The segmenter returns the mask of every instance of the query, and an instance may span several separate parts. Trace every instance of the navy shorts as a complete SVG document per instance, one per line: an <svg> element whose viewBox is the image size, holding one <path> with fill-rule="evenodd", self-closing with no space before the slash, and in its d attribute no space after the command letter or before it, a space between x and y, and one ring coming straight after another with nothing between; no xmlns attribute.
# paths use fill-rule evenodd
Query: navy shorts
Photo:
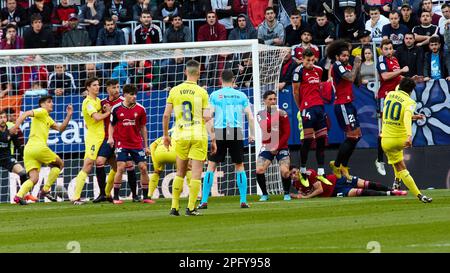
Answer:
<svg viewBox="0 0 450 273"><path fill-rule="evenodd" d="M9 171L7 172L12 172L13 169L16 164L19 164L15 158L11 157L7 158L0 159L0 167L4 168L5 169Z"/></svg>
<svg viewBox="0 0 450 273"><path fill-rule="evenodd" d="M99 150L97 157L104 157L108 159L111 158L114 154L114 148L112 147L108 144L106 139L105 139L102 144Z"/></svg>
<svg viewBox="0 0 450 273"><path fill-rule="evenodd" d="M316 131L320 130L327 127L326 117L326 113L323 105L319 105L306 109L305 109L301 112L302 118L302 124L304 129L308 128L312 128Z"/></svg>
<svg viewBox="0 0 450 273"><path fill-rule="evenodd" d="M357 111L355 107L354 107L352 103L347 103L345 104L336 104L334 109L339 125L345 132L352 131L360 127L359 121L357 115Z"/></svg>
<svg viewBox="0 0 450 273"><path fill-rule="evenodd" d="M357 188L358 177L354 176L353 176L351 180L346 180L348 179L344 176L341 177L341 178L336 181L336 184L334 190L333 196L340 197L347 197L349 192L352 188Z"/></svg>
<svg viewBox="0 0 450 273"><path fill-rule="evenodd" d="M140 162L144 162L147 160L147 156L145 155L145 151L142 149L130 149L122 148L118 148L116 149L116 153L117 161L119 161L124 162L133 160L137 165Z"/></svg>
<svg viewBox="0 0 450 273"><path fill-rule="evenodd" d="M286 157L289 157L290 155L289 150L287 149L280 149L276 155L274 155L269 151L261 151L259 155L259 157L262 157L268 160L273 161L273 160L276 156L277 160L278 161L279 161Z"/></svg>

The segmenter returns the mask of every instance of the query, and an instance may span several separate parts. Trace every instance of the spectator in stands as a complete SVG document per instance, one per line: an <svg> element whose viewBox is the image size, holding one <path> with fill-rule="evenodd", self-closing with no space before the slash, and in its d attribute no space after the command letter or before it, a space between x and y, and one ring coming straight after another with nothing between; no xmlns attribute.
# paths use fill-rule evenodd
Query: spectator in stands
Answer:
<svg viewBox="0 0 450 273"><path fill-rule="evenodd" d="M0 86L0 99L5 97L11 95L12 90L14 90L12 83L6 82L7 83L2 83Z"/></svg>
<svg viewBox="0 0 450 273"><path fill-rule="evenodd" d="M170 24L170 21L173 16L178 15L182 15L182 9L180 5L174 0L164 0L164 3L160 4L158 8L158 10L155 16L155 19L163 21L166 25L166 26Z"/></svg>
<svg viewBox="0 0 450 273"><path fill-rule="evenodd" d="M370 7L369 11L370 19L366 21L365 28L367 30L371 31L371 36L373 41L377 43L380 43L382 39L382 30L383 26L389 24L389 20L385 16L381 15L379 10L378 7Z"/></svg>
<svg viewBox="0 0 450 273"><path fill-rule="evenodd" d="M43 24L47 26L51 24L52 16L52 8L49 6L44 4L44 0L35 0L33 5L29 8L28 12L28 16L30 16L30 17L35 14L39 14L41 16L41 20ZM31 20L30 23L32 23Z"/></svg>
<svg viewBox="0 0 450 273"><path fill-rule="evenodd" d="M434 35L438 35L438 28L437 26L432 24L431 21L431 12L427 11L422 11L421 18L420 16L421 25L414 27L412 32L414 33L417 46L422 46L424 52L428 52L429 50L428 46L429 42L429 39Z"/></svg>
<svg viewBox="0 0 450 273"><path fill-rule="evenodd" d="M50 95L62 96L63 95L68 95L76 92L77 89L73 75L70 73L65 71L65 65L59 64L54 66L54 72L49 75L48 82L48 90Z"/></svg>
<svg viewBox="0 0 450 273"><path fill-rule="evenodd" d="M421 9L422 7L422 12L425 11L430 12L431 16L431 24L436 25L436 27L439 23L439 18L440 20L441 16L433 11L432 0L423 0L422 2Z"/></svg>
<svg viewBox="0 0 450 273"><path fill-rule="evenodd" d="M175 58L169 59L167 65L162 67L160 73L161 74L159 88L161 90L170 91L170 89L184 81L185 58L182 55L182 51L178 49L174 53Z"/></svg>
<svg viewBox="0 0 450 273"><path fill-rule="evenodd" d="M28 0L16 0L18 6L19 6L24 9L28 9L30 6L30 1Z"/></svg>
<svg viewBox="0 0 450 273"><path fill-rule="evenodd" d="M132 71L129 71L129 83L134 85L137 87L138 91L149 91L151 90L153 86L152 82L153 78L152 69L152 62L148 60L147 61L143 60L141 61L136 61L134 67L135 68L130 70Z"/></svg>
<svg viewBox="0 0 450 273"><path fill-rule="evenodd" d="M450 80L449 74L448 72L448 68L446 67L444 54L441 48L440 38L437 36L432 36L429 41L429 45L430 51L425 53L424 64L424 81L432 80L436 80L443 79Z"/></svg>
<svg viewBox="0 0 450 273"><path fill-rule="evenodd" d="M312 50L316 59L315 62L318 62L320 59L320 52L319 48L311 43L312 39L312 33L311 29L307 28L305 28L301 34L301 43L297 45L292 46L291 54L294 61L297 65L300 65L303 61L303 51L307 49L308 48Z"/></svg>
<svg viewBox="0 0 450 273"><path fill-rule="evenodd" d="M17 34L17 29L16 25L10 24L9 24L5 27L6 35L5 33L5 38L1 39L0 48L1 49L20 49L24 48L24 43L23 39L19 36Z"/></svg>
<svg viewBox="0 0 450 273"><path fill-rule="evenodd" d="M325 10L324 5L325 3L331 10L333 6L333 0L308 0L307 3L307 13L309 18L310 18L308 22L312 24L314 23L317 16L322 16L320 15L326 14L328 19L333 20L335 20L335 17L330 14Z"/></svg>
<svg viewBox="0 0 450 273"><path fill-rule="evenodd" d="M290 19L291 16L294 11L299 11L301 10L297 9L297 5L296 0L279 0L278 3L278 14L277 19L282 25L286 27L290 25L291 24Z"/></svg>
<svg viewBox="0 0 450 273"><path fill-rule="evenodd" d="M241 88L252 87L252 61L251 56L249 53L245 53L242 58L242 60L238 66L238 72L236 76L236 80L235 83L237 87Z"/></svg>
<svg viewBox="0 0 450 273"><path fill-rule="evenodd" d="M307 24L302 22L302 20L301 15L299 10L295 10L291 13L290 18L290 25L288 25L285 29L285 34L286 40L285 45L289 47L299 44L301 41L300 37L302 32L307 26Z"/></svg>
<svg viewBox="0 0 450 273"><path fill-rule="evenodd" d="M105 90L105 86L103 86L103 79L102 74L101 72L97 70L96 65L93 63L88 63L83 67L85 68L80 69L78 76L74 78L76 78L76 86L78 87L78 91L82 96L86 96L87 92L85 86L86 80L90 78L98 78L99 80L102 92Z"/></svg>
<svg viewBox="0 0 450 273"><path fill-rule="evenodd" d="M44 66L24 66L22 69L22 76L19 83L19 95L23 94L26 90L29 90L32 86L32 84L36 82L40 84L41 88L47 88L48 76L48 71L46 67ZM38 56L29 56L26 61L33 62L40 57Z"/></svg>
<svg viewBox="0 0 450 273"><path fill-rule="evenodd" d="M54 46L54 40L53 33L48 29L43 27L42 17L38 14L33 14L30 20L31 22L31 27L25 31L24 38L24 48L50 48Z"/></svg>
<svg viewBox="0 0 450 273"><path fill-rule="evenodd" d="M403 4L401 7L400 11L401 13L400 20L400 24L402 24L406 26L411 33L412 31L412 30L415 26L419 25L419 21L415 13L412 12L412 9L410 5L408 4Z"/></svg>
<svg viewBox="0 0 450 273"><path fill-rule="evenodd" d="M4 7L1 11L0 18L1 16L1 26L4 27L9 24L12 24L18 27L22 27L28 24L29 24L28 16L26 10L20 6L17 5L17 1L15 0L6 0L6 7Z"/></svg>
<svg viewBox="0 0 450 273"><path fill-rule="evenodd" d="M139 21L141 16L141 14L143 11L147 11L151 12L150 1L151 0L137 0L137 3L133 5L133 21Z"/></svg>
<svg viewBox="0 0 450 273"><path fill-rule="evenodd" d="M347 7L344 11L344 20L338 26L338 38L348 40L352 42L356 42L359 34L364 31L365 27L361 20L357 20L357 16L355 12L355 9L351 7Z"/></svg>
<svg viewBox="0 0 450 273"><path fill-rule="evenodd" d="M312 39L312 43L318 45L323 45L328 44L335 40L336 38L336 30L335 26L333 22L329 21L326 15L327 14L321 14L317 16L316 17L316 22L313 24L312 29L313 38Z"/></svg>
<svg viewBox="0 0 450 273"><path fill-rule="evenodd" d="M151 14L148 10L144 10L141 14L140 20L141 24L137 26L134 33L135 43L138 44L147 44L162 43L162 32L159 26L152 23L152 18Z"/></svg>
<svg viewBox="0 0 450 273"><path fill-rule="evenodd" d="M442 9L442 5L447 3L447 4L449 3L448 0L432 0L432 12L433 12L441 16L443 16Z"/></svg>
<svg viewBox="0 0 450 273"><path fill-rule="evenodd" d="M336 15L342 23L345 19L345 10L348 8L352 8L355 10L355 14L357 17L357 19L363 22L364 21L364 17L362 8L363 8L362 0L334 0L334 5L333 7Z"/></svg>
<svg viewBox="0 0 450 273"><path fill-rule="evenodd" d="M278 85L278 90L282 90L286 88L292 84L292 81L293 73L297 65L293 60L291 55L290 50L287 50L287 53L283 61L280 72L279 84Z"/></svg>
<svg viewBox="0 0 450 273"><path fill-rule="evenodd" d="M385 25L382 30L382 33L383 39L389 39L393 42L393 46L395 50L396 49L399 48L397 47L403 44L404 36L409 31L407 27L399 23L400 19L400 14L396 11L391 11L389 14L389 18L390 24Z"/></svg>
<svg viewBox="0 0 450 273"><path fill-rule="evenodd" d="M233 0L232 3L232 7L233 15L238 16L236 15L243 14L247 14L248 8L248 0Z"/></svg>
<svg viewBox="0 0 450 273"><path fill-rule="evenodd" d="M392 3L392 9L400 11L403 7L404 6L409 6L414 14L418 14L418 13L421 8L421 4L422 0L393 0Z"/></svg>
<svg viewBox="0 0 450 273"><path fill-rule="evenodd" d="M360 70L359 80L359 84L365 85L366 87L369 82L374 82L376 79L376 74L377 72L374 61L374 55L371 47L369 46L364 46L362 50L361 58L362 62Z"/></svg>
<svg viewBox="0 0 450 273"><path fill-rule="evenodd" d="M91 45L91 41L89 37L89 35L87 31L83 29L79 29L78 26L79 22L78 18L76 14L71 14L69 18L68 19L69 25L69 30L63 33L62 41L61 46L64 47L78 47L89 46Z"/></svg>
<svg viewBox="0 0 450 273"><path fill-rule="evenodd" d="M267 45L271 45L280 46L284 45L285 37L284 26L275 19L275 12L273 7L267 7L265 13L265 20L259 25L258 30L258 39L262 42Z"/></svg>
<svg viewBox="0 0 450 273"><path fill-rule="evenodd" d="M264 22L265 18L266 10L269 7L273 7L273 0L248 0L248 15L250 20L252 24L255 28L258 28L260 24Z"/></svg>
<svg viewBox="0 0 450 273"><path fill-rule="evenodd" d="M230 33L228 37L228 40L240 40L253 39L257 39L257 32L253 27L247 15L243 14L239 14L237 17L237 27L233 29Z"/></svg>
<svg viewBox="0 0 450 273"><path fill-rule="evenodd" d="M69 17L73 14L78 14L78 9L75 5L70 5L69 0L60 0L60 4L54 9L52 16L52 24L62 25L63 26L57 28L56 35L58 41L62 38L62 33L68 30L69 28Z"/></svg>
<svg viewBox="0 0 450 273"><path fill-rule="evenodd" d="M214 11L219 19L219 23L223 25L227 30L228 35L230 31L234 28L232 14L233 16L232 5L232 1L234 0L211 0L211 5L212 11Z"/></svg>
<svg viewBox="0 0 450 273"><path fill-rule="evenodd" d="M85 27L89 34L92 45L96 43L99 31L102 25L101 23L103 20L105 12L105 6L102 1L94 0L87 0L87 2L81 7L80 22L88 25L85 26Z"/></svg>
<svg viewBox="0 0 450 273"><path fill-rule="evenodd" d="M439 26L439 34L442 36L444 36L445 31L447 27L448 23L450 23L450 4L445 3L445 4L442 5L441 9L443 16L440 18L438 26Z"/></svg>
<svg viewBox="0 0 450 273"><path fill-rule="evenodd" d="M424 56L423 49L415 45L415 34L409 32L404 35L404 41L403 45L399 46L395 52L395 56L399 63L400 67L409 66L409 71L402 74L406 77L414 77L419 78L423 76Z"/></svg>
<svg viewBox="0 0 450 273"><path fill-rule="evenodd" d="M206 12L211 10L211 4L209 0L187 0L183 1L183 11L182 9L183 18L190 19L195 19L204 18ZM247 10L244 11L247 12ZM242 0L245 1L247 0Z"/></svg>
<svg viewBox="0 0 450 273"><path fill-rule="evenodd" d="M394 0L365 0L364 3L364 9L366 13L370 10L370 7L378 7L378 8L383 16L388 17L390 12L393 10L392 7L392 1Z"/></svg>
<svg viewBox="0 0 450 273"><path fill-rule="evenodd" d="M125 43L128 44L130 39L131 28L124 24L132 20L133 13L132 6L129 1L121 0L113 0L105 4L106 11L105 16L112 18L117 25L125 25L121 29L124 34Z"/></svg>
<svg viewBox="0 0 450 273"><path fill-rule="evenodd" d="M100 30L98 36L96 44L97 46L110 45L126 45L125 40L123 32L117 29L116 24L116 23L113 19L108 17L109 18L105 18L104 27L104 28Z"/></svg>
<svg viewBox="0 0 450 273"><path fill-rule="evenodd" d="M363 47L368 46L372 46L372 43L371 32L367 30L365 30L359 34L358 37L360 44L358 47L353 48L352 52L351 50L351 55L355 57L358 56L362 56L363 53L362 52ZM381 51L378 47L377 49L377 54L380 55L381 53Z"/></svg>
<svg viewBox="0 0 450 273"><path fill-rule="evenodd" d="M183 24L182 17L179 15L177 15L172 18L171 24L172 23L170 27L165 30L163 37L163 43L169 43L188 42L192 42L191 32L189 28Z"/></svg>
<svg viewBox="0 0 450 273"><path fill-rule="evenodd" d="M212 41L227 40L227 32L224 26L219 23L218 24L216 13L212 11L211 11L207 13L206 22L207 23L203 25L199 28L197 40L200 41Z"/></svg>

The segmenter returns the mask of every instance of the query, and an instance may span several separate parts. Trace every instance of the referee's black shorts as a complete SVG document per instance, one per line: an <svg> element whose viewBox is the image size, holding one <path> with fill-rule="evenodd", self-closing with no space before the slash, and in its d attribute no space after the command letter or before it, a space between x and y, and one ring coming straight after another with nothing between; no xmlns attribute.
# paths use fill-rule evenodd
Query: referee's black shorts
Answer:
<svg viewBox="0 0 450 273"><path fill-rule="evenodd" d="M237 164L241 164L244 159L244 147L242 129L240 128L225 128L223 129L215 129L216 140L217 148L217 152L213 155L209 155L208 160L217 163L223 162L227 153L227 148L231 157L232 163Z"/></svg>

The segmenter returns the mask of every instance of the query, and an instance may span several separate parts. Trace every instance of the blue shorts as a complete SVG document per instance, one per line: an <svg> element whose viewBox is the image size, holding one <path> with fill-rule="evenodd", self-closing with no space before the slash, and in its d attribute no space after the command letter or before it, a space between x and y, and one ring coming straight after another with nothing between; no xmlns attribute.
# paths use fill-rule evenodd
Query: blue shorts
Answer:
<svg viewBox="0 0 450 273"><path fill-rule="evenodd" d="M353 105L352 103L347 103L345 104L336 104L334 110L335 110L335 114L338 121L339 125L345 132L352 131L360 127L356 109Z"/></svg>
<svg viewBox="0 0 450 273"><path fill-rule="evenodd" d="M111 158L114 154L114 148L113 148L108 144L106 139L105 139L102 144L99 150L97 157L103 157L108 159Z"/></svg>
<svg viewBox="0 0 450 273"><path fill-rule="evenodd" d="M336 181L336 184L334 189L333 196L340 197L347 197L349 192L352 188L357 188L358 177L354 176L353 176L351 180L346 180L348 179L344 176L341 177L341 178Z"/></svg>
<svg viewBox="0 0 450 273"><path fill-rule="evenodd" d="M311 128L312 128L316 131L320 130L327 127L326 117L326 113L323 105L318 105L307 109L303 109L303 111L301 111L302 119L302 124L304 129Z"/></svg>
<svg viewBox="0 0 450 273"><path fill-rule="evenodd" d="M289 151L288 149L280 149L276 155L274 155L269 151L261 151L259 155L259 157L262 157L270 161L274 161L273 160L276 156L277 160L278 161L279 161L286 157L288 157L290 156Z"/></svg>
<svg viewBox="0 0 450 273"><path fill-rule="evenodd" d="M117 159L116 159L119 163L119 161L124 162L133 160L137 165L140 162L144 162L147 160L147 156L145 155L145 151L142 149L131 149L121 148L117 148L116 151L116 155Z"/></svg>

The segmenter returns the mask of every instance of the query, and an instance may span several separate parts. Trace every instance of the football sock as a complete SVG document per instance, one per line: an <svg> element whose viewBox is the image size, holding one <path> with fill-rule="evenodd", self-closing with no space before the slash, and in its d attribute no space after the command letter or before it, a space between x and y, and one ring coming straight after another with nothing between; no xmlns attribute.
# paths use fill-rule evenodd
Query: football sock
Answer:
<svg viewBox="0 0 450 273"><path fill-rule="evenodd" d="M111 195L111 191L113 187L114 183L115 173L117 172L112 169L111 169L106 179L105 195L108 197L112 196Z"/></svg>
<svg viewBox="0 0 450 273"><path fill-rule="evenodd" d="M301 165L302 167L306 167L307 162L308 158L308 154L310 149L311 144L313 140L314 139L308 138L307 139L303 139L301 147Z"/></svg>
<svg viewBox="0 0 450 273"><path fill-rule="evenodd" d="M247 197L246 199L247 191L247 179L246 172L244 171L243 171L236 172L236 174L238 187L240 194L240 203L247 203Z"/></svg>
<svg viewBox="0 0 450 273"><path fill-rule="evenodd" d="M142 193L143 199L147 199L147 198L151 199L151 195L150 198L148 194L149 190L149 187L148 189L149 185L147 184L143 184L141 185L142 189Z"/></svg>
<svg viewBox="0 0 450 273"><path fill-rule="evenodd" d="M348 166L349 160L354 151L359 140L359 138L347 138L344 143L347 142L347 144L345 147L344 156L342 161L342 165L344 166Z"/></svg>
<svg viewBox="0 0 450 273"><path fill-rule="evenodd" d="M155 190L157 188L160 177L159 173L153 172L150 178L150 182L149 187L148 197L152 197Z"/></svg>
<svg viewBox="0 0 450 273"><path fill-rule="evenodd" d="M373 182L367 181L365 181L365 189L368 189L380 191L384 191L386 192L391 190L386 186L380 183Z"/></svg>
<svg viewBox="0 0 450 273"><path fill-rule="evenodd" d="M121 187L121 183L114 183L114 200L119 200L120 189Z"/></svg>
<svg viewBox="0 0 450 273"><path fill-rule="evenodd" d="M174 209L179 210L179 201L181 193L183 189L183 187L184 179L178 176L176 176L173 181L172 188L172 203L171 208L176 208Z"/></svg>
<svg viewBox="0 0 450 273"><path fill-rule="evenodd" d="M414 180L407 169L401 170L403 171L398 172L399 177L403 182L407 188L411 191L414 196L416 196L421 193L419 189L417 187Z"/></svg>
<svg viewBox="0 0 450 273"><path fill-rule="evenodd" d="M378 152L377 161L380 162L384 162L384 154L381 143L381 138L379 135L378 139L377 143L378 143L377 149L378 147Z"/></svg>
<svg viewBox="0 0 450 273"><path fill-rule="evenodd" d="M189 198L188 207L191 211L195 209L196 200L201 188L201 180L199 179L192 179L191 181L191 185L189 189Z"/></svg>
<svg viewBox="0 0 450 273"><path fill-rule="evenodd" d="M282 182L284 194L286 195L290 193L291 181L292 180L288 177L289 178L282 178Z"/></svg>
<svg viewBox="0 0 450 273"><path fill-rule="evenodd" d="M16 195L21 198L22 198L33 188L34 184L31 180L27 180L21 187L19 191Z"/></svg>
<svg viewBox="0 0 450 273"><path fill-rule="evenodd" d="M127 170L128 183L133 197L137 196L136 195L137 184L136 181L137 181L136 174L133 166L132 168L128 169Z"/></svg>
<svg viewBox="0 0 450 273"><path fill-rule="evenodd" d="M190 184L192 175L192 171L187 171L186 174L186 178L188 187L190 187Z"/></svg>
<svg viewBox="0 0 450 273"><path fill-rule="evenodd" d="M52 188L51 187L56 181L61 171L60 168L56 167L54 167L50 170L47 181L44 186L43 189L44 191L48 191Z"/></svg>
<svg viewBox="0 0 450 273"><path fill-rule="evenodd" d="M75 193L73 199L76 200L80 199L82 190L84 186L86 178L88 177L88 174L82 170L81 170L77 176L76 179L76 186Z"/></svg>
<svg viewBox="0 0 450 273"><path fill-rule="evenodd" d="M360 196L383 196L390 195L390 192L380 191L373 190L369 189L362 189L362 190L358 192L360 192Z"/></svg>
<svg viewBox="0 0 450 273"><path fill-rule="evenodd" d="M257 182L259 186L261 189L263 195L268 195L266 184L266 181L265 174L258 174L256 175L257 179Z"/></svg>
<svg viewBox="0 0 450 273"><path fill-rule="evenodd" d="M106 175L104 166L103 165L101 166L96 166L96 173L97 181L100 191L100 195L105 195L106 179Z"/></svg>
<svg viewBox="0 0 450 273"><path fill-rule="evenodd" d="M214 172L210 171L207 171L204 176L203 181L203 186L201 203L207 203L212 186L214 178Z"/></svg>
<svg viewBox="0 0 450 273"><path fill-rule="evenodd" d="M28 180L28 176L26 172L24 170L18 173L18 174L20 178L20 181L21 185Z"/></svg>
<svg viewBox="0 0 450 273"><path fill-rule="evenodd" d="M325 148L325 144L326 138L324 137L320 137L316 139L316 158L319 168L323 168L325 159L325 152L324 154Z"/></svg>

